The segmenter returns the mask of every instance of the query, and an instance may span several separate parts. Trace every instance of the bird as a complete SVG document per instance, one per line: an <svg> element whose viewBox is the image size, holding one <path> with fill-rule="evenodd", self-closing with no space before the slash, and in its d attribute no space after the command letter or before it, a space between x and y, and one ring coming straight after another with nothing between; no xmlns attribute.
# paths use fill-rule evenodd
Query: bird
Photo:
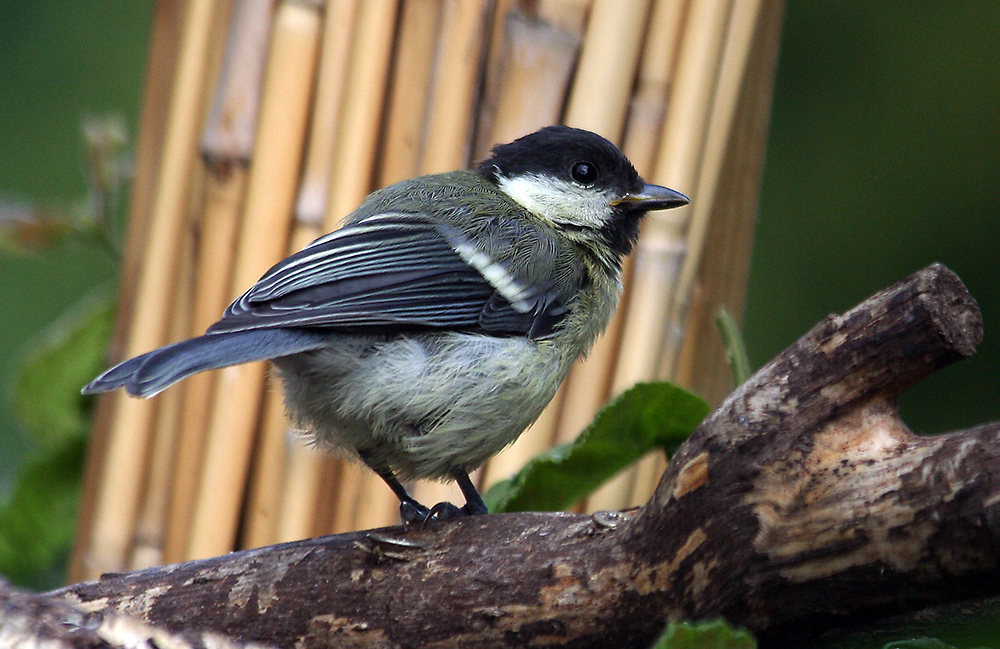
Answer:
<svg viewBox="0 0 1000 649"><path fill-rule="evenodd" d="M619 147L596 133L566 126L549 126L494 148L475 168L411 178L375 191L333 231L275 265L228 307L206 334L162 347L116 365L82 388L85 395L123 388L132 396L150 397L196 372L269 359L281 381L287 414L319 446L365 464L398 496L403 524L489 513L469 474L514 441L540 415L577 359L586 354L611 320L621 292L622 263L636 243L644 214L689 204L687 195L643 180ZM456 480L467 503L461 507L445 502L428 507L416 501L402 483L421 478Z"/></svg>

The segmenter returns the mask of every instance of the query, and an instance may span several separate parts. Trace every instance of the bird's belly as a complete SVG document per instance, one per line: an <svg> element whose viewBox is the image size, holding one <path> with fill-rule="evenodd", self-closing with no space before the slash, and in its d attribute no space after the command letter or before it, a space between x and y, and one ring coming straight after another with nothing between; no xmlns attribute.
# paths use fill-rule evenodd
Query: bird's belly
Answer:
<svg viewBox="0 0 1000 649"><path fill-rule="evenodd" d="M283 379L287 409L294 420L311 432L320 445L352 455L364 450L367 459L386 464L403 479L446 477L451 466L473 470L515 440L538 416L551 399L574 359L564 359L551 346L521 338L501 338L471 334L452 333L399 337L380 342L361 336L334 336L326 349L274 360Z"/></svg>

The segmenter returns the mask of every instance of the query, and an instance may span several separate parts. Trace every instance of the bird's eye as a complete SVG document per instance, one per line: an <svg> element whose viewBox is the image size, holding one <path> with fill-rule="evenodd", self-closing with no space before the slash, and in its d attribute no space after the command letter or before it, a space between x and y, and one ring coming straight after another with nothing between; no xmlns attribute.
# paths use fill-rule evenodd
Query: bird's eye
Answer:
<svg viewBox="0 0 1000 649"><path fill-rule="evenodd" d="M570 174L573 180L581 185L588 186L595 183L598 175L597 168L591 163L586 161L582 161L574 164L571 169Z"/></svg>

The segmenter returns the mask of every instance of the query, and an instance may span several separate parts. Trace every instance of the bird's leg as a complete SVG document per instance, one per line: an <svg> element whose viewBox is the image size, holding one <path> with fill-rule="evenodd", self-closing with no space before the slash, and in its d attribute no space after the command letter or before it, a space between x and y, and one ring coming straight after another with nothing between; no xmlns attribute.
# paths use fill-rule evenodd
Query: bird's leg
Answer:
<svg viewBox="0 0 1000 649"><path fill-rule="evenodd" d="M393 491L400 500L400 516L404 524L409 525L418 523L423 524L434 515L433 510L421 504L413 498L391 472L377 472L379 475Z"/></svg>
<svg viewBox="0 0 1000 649"><path fill-rule="evenodd" d="M486 505L474 484L473 484L467 471L457 467L453 467L451 472L463 494L466 500L466 504L462 509L466 515L479 515L488 513L488 509Z"/></svg>
<svg viewBox="0 0 1000 649"><path fill-rule="evenodd" d="M442 502L435 505L430 509L430 517L441 520L450 519L462 516L488 514L488 509L466 471L458 467L453 467L450 471L466 499L466 505L460 508L448 502Z"/></svg>
<svg viewBox="0 0 1000 649"><path fill-rule="evenodd" d="M400 515L404 524L409 525L417 523L423 524L434 515L433 511L415 500L408 492L391 471L372 459L370 454L359 450L359 455L364 463L378 475L389 487L400 501Z"/></svg>
<svg viewBox="0 0 1000 649"><path fill-rule="evenodd" d="M468 515L477 515L489 513L487 507L470 478L466 470L454 466L450 471L466 499L466 505L460 508L449 502L442 502L428 508L416 501L394 475L392 471L373 458L371 453L359 450L359 455L363 462L383 480L400 500L400 515L405 525L418 523L423 524L432 519L445 520Z"/></svg>

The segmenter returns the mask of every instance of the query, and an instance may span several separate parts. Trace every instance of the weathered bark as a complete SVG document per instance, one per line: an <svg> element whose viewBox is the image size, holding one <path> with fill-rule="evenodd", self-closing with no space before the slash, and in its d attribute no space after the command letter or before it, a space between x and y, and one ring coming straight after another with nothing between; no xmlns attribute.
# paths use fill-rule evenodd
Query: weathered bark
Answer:
<svg viewBox="0 0 1000 649"><path fill-rule="evenodd" d="M484 516L430 524L423 531L395 528L308 540L80 583L50 594L85 610L122 613L168 629L211 629L239 639L273 643L279 647L548 646L646 646L668 618L724 616L776 643L815 619L1000 592L997 561L1000 538L1000 423L933 438L915 436L899 420L894 401L900 392L941 367L973 352L982 335L978 306L952 272L936 264L883 291L842 316L830 316L735 391L706 420L672 460L651 502L635 511L589 515L536 513Z"/></svg>
<svg viewBox="0 0 1000 649"><path fill-rule="evenodd" d="M171 631L151 626L134 617L116 614L112 612L90 613L57 598L44 595L36 595L16 591L0 580L0 647L7 649L132 649L139 647L181 649L266 649L266 645L236 642L210 631Z"/></svg>

